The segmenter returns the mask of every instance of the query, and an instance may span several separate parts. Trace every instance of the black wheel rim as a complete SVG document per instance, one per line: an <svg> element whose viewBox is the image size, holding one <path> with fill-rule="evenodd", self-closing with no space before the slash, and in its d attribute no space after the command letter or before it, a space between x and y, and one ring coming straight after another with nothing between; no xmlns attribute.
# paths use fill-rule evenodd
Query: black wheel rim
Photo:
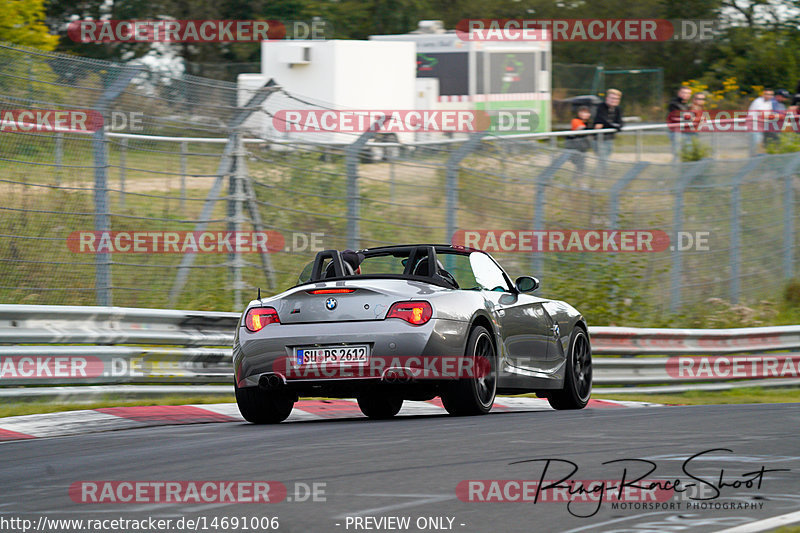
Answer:
<svg viewBox="0 0 800 533"><path fill-rule="evenodd" d="M477 340L474 351L474 368L477 373L475 380L477 396L482 405L486 406L492 403L495 395L496 376L494 347L490 338L486 333L482 333Z"/></svg>
<svg viewBox="0 0 800 533"><path fill-rule="evenodd" d="M575 338L572 351L572 358L573 375L575 382L575 389L582 401L587 399L591 391L592 375L592 368L591 353L588 341L584 333L580 332Z"/></svg>

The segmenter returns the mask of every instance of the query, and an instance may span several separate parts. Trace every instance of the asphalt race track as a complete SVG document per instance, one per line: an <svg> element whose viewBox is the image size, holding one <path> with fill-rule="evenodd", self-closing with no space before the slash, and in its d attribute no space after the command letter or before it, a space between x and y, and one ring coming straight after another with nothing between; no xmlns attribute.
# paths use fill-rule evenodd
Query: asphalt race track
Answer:
<svg viewBox="0 0 800 533"><path fill-rule="evenodd" d="M243 524L252 519L278 517L277 532L406 531L517 532L566 531L717 531L788 514L786 521L800 521L800 517L800 404L769 404L592 409L572 412L500 412L481 417L415 416L383 421L360 419L319 420L270 426L229 423L153 427L0 443L0 531L22 531L22 519L31 520L30 530L74 531L49 521L58 518L108 521L97 531L159 531L153 528L113 527L112 519L184 519L183 525L162 531L268 531L268 520ZM464 480L551 480L566 477L573 462L578 469L571 480L628 480L647 471L644 462L601 463L622 459L652 460L656 469L646 480L681 480L686 491L661 503L674 509L612 509L614 501L565 501L511 502L461 502L456 489ZM279 481L288 489L286 499L278 503L148 503L85 503L69 489L82 481L206 481ZM759 532L776 521L734 530ZM237 517L238 529L220 519ZM535 459L554 459L543 477L544 462ZM192 528L186 527L186 519L200 519ZM788 470L759 473L762 468ZM473 497L489 494L476 488ZM708 507L687 509L687 503Z"/></svg>

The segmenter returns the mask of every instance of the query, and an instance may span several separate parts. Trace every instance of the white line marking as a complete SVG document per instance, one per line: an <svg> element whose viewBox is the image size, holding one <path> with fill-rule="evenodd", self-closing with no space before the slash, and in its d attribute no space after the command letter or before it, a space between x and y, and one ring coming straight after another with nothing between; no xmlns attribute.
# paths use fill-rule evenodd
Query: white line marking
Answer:
<svg viewBox="0 0 800 533"><path fill-rule="evenodd" d="M41 438L94 433L112 430L169 425L174 423L169 421L141 421L90 410L71 411L0 418L0 428ZM495 412L546 411L552 410L547 401L539 398L515 397L498 397L495 404L506 409L499 409ZM447 412L440 407L427 402L407 401L399 414L403 416L438 415ZM191 406L231 417L233 421L242 420L235 402L222 404L196 404ZM302 409L307 401L300 401L287 420L291 422L328 419L330 417L314 412L307 412ZM645 407L649 404L628 402L629 407ZM335 416L336 412L333 408L327 413ZM320 405L315 401L309 401L310 405ZM17 441L9 440L0 442L4 444ZM344 401L356 403L352 398Z"/></svg>
<svg viewBox="0 0 800 533"><path fill-rule="evenodd" d="M91 433L102 431L124 429L137 427L144 427L148 424L114 415L90 410L79 410L62 412L11 417L0 419L0 427L13 431L37 437L41 437Z"/></svg>
<svg viewBox="0 0 800 533"><path fill-rule="evenodd" d="M800 522L800 510L794 512L765 519L718 531L715 533L752 533L764 531L782 526Z"/></svg>
<svg viewBox="0 0 800 533"><path fill-rule="evenodd" d="M410 416L433 415L440 415L447 414L447 411L442 407L425 402L413 401L404 401L403 405L397 416Z"/></svg>
<svg viewBox="0 0 800 533"><path fill-rule="evenodd" d="M374 515L383 513L389 511L405 508L442 502L449 500L454 500L455 496L445 495L447 496L442 495L438 496L432 496L403 503L394 504L386 506L367 509L365 510L350 512L335 516L334 519L343 519L349 516L353 516ZM398 495L390 495L395 497Z"/></svg>
<svg viewBox="0 0 800 533"><path fill-rule="evenodd" d="M639 515L628 516L620 518L609 520L604 522L596 523L581 527L573 529L563 532L564 533L575 533L589 529L597 528L597 527L641 518L646 517L658 515L669 514L668 510L662 512L646 513Z"/></svg>

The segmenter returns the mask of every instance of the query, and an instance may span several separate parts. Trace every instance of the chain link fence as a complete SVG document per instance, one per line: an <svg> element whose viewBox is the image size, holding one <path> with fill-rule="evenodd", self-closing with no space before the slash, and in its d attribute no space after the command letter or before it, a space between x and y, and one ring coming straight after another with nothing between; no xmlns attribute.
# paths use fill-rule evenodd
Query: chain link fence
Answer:
<svg viewBox="0 0 800 533"><path fill-rule="evenodd" d="M513 276L531 273L542 279L541 295L567 300L585 313L591 323L646 324L714 297L737 303L776 299L798 263L796 194L800 153L749 157L749 135L719 134L706 142L715 147L711 158L693 162L673 162L665 130L637 129L617 135L614 154L607 160L565 149L560 136L498 138L487 135L404 144L377 142L370 134L354 135L347 144L253 138L261 132L249 129L254 116L272 120L279 109L326 108L327 104L285 92L276 80L243 94L234 84L184 75L175 77L147 69L0 45L0 199L0 303L55 304L238 310L260 290L271 295L297 283L298 274L320 248L358 248L399 243L450 242L454 234L473 231L498 237L504 232L645 230L667 234L670 244L655 252L549 251L532 253L482 241ZM229 247L206 250L182 247L136 253L118 247L81 249L80 236L124 233L267 232L269 253L231 253ZM106 127L91 133L67 131L30 131L9 127L4 112L18 109L49 110L89 109L102 113ZM109 127L119 117L135 118L140 130Z"/></svg>

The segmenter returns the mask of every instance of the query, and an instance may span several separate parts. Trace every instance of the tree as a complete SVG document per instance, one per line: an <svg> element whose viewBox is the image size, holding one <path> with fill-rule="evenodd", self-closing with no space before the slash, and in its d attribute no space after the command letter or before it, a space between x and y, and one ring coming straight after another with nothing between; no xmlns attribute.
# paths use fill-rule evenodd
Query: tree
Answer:
<svg viewBox="0 0 800 533"><path fill-rule="evenodd" d="M58 37L49 33L48 27L44 23L45 13L44 0L28 0L24 1L14 0L0 0L0 41L47 50L53 50L58 42Z"/></svg>

